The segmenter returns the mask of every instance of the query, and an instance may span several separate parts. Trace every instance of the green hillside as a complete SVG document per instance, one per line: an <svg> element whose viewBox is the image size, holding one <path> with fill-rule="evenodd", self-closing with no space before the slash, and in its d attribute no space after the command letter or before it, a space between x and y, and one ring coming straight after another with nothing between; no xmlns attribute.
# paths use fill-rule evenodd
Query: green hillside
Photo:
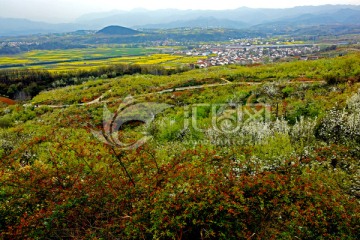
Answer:
<svg viewBox="0 0 360 240"><path fill-rule="evenodd" d="M81 82L72 81L64 75L49 84L49 77L41 79L36 86L45 89L30 100L13 105L0 104L0 237L6 239L228 239L354 239L358 238L360 184L359 180L360 138L360 54L353 53L345 56L304 62L277 63L266 65L238 66L233 65L201 69L172 71L150 65L129 72L129 66L121 65L122 74L102 78L96 70L87 73L98 75ZM22 81L21 87L31 87L20 74L6 80L16 85ZM120 66L102 70L116 73Z"/></svg>

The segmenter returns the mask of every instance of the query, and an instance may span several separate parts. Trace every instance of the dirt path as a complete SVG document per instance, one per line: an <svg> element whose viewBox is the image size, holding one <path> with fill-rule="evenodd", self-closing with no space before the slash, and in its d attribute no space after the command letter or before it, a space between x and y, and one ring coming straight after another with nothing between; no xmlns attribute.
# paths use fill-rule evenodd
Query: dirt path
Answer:
<svg viewBox="0 0 360 240"><path fill-rule="evenodd" d="M234 85L249 85L247 86L256 85L260 85L264 83L265 82L229 82L231 81L224 79L226 78L220 78L225 81L227 83L208 84L195 86L183 87L167 89L161 91L133 96L134 98L138 97L142 97L160 94L179 92L189 90L212 88L223 86ZM99 103L106 103L109 101L102 101L102 100L108 92L112 92L111 91L110 89L109 91L92 101L84 103L79 104L65 105L36 105L36 107L41 107L60 108L64 108L72 106L87 106ZM324 81L292 81L289 83L327 83Z"/></svg>
<svg viewBox="0 0 360 240"><path fill-rule="evenodd" d="M221 80L226 81L224 82L231 84L229 83L233 83L232 82L225 78L221 78Z"/></svg>
<svg viewBox="0 0 360 240"><path fill-rule="evenodd" d="M102 103L105 101L101 101L109 91L110 92L112 91L111 90L107 91L107 92L103 94L99 97L89 102L79 104L65 105L36 105L36 107L42 107L59 108L64 108L72 106L85 106L92 105L98 103Z"/></svg>

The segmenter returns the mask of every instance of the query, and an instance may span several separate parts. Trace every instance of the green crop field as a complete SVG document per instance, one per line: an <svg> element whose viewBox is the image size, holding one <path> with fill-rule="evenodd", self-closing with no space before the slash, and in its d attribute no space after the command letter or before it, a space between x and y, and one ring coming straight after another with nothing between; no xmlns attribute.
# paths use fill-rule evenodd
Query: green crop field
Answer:
<svg viewBox="0 0 360 240"><path fill-rule="evenodd" d="M94 69L99 67L120 64L128 64L151 65L160 65L165 67L170 68L178 67L183 65L194 64L199 60L205 57L192 57L176 55L162 54L155 54L142 56L112 58L101 60L96 60L78 61L61 63L53 64L32 66L26 68L33 69L46 69L54 71L84 70Z"/></svg>
<svg viewBox="0 0 360 240"><path fill-rule="evenodd" d="M31 51L26 53L13 56L0 57L0 65L23 64L36 63L58 61L80 60L98 58L108 58L126 56L145 55L159 51L154 49L148 48L126 48L119 46L112 46L110 47L99 47L79 49L61 50L41 50Z"/></svg>
<svg viewBox="0 0 360 240"><path fill-rule="evenodd" d="M191 57L179 55L159 54L156 52L160 52L165 48L158 48L154 49L150 48L128 48L112 46L113 47L102 47L82 49L60 50L33 51L23 54L12 56L0 56L0 66L23 65L23 68L32 69L45 69L57 71L82 70L86 70L93 69L98 67L116 64L129 64L152 65L156 64L165 66L170 68L180 66L186 64L193 64L205 57Z"/></svg>

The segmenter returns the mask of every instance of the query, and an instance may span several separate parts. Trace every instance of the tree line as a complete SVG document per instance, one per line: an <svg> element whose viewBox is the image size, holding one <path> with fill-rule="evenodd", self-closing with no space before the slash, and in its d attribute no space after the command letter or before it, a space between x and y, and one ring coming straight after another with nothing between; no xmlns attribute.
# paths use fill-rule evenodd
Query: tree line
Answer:
<svg viewBox="0 0 360 240"><path fill-rule="evenodd" d="M49 41L51 42L36 43L28 44L20 44L16 46L12 46L8 44L2 47L0 47L0 55L12 55L34 50L51 50L60 49L64 50L67 49L82 48L86 48L86 46L82 44L76 44L65 42L59 42L57 41L53 42Z"/></svg>
<svg viewBox="0 0 360 240"><path fill-rule="evenodd" d="M137 65L119 64L117 65L105 66L94 69L84 70L75 70L63 72L51 72L46 70L24 69L14 69L0 70L0 95L14 99L23 100L36 96L41 91L47 89L77 84L97 78L113 78L126 75L142 74L161 75L170 75L189 70L188 68L177 68L167 69L161 66L149 65Z"/></svg>

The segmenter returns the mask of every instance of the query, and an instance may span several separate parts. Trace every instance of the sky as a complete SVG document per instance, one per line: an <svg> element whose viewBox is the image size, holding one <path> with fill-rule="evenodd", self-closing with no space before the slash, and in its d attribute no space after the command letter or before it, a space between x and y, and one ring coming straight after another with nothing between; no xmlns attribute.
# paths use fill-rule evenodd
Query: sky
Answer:
<svg viewBox="0 0 360 240"><path fill-rule="evenodd" d="M84 14L95 12L104 12L114 10L130 10L138 8L143 8L151 10L172 8L179 9L197 9L214 10L233 9L245 6L255 8L285 8L303 5L345 4L360 4L360 0L302 0L302 2L286 0L288 1L273 0L269 1L259 0L210 0L183 0L177 1L163 0L90 0L0 0L0 17L5 18L23 18L40 21L55 22L70 22Z"/></svg>

